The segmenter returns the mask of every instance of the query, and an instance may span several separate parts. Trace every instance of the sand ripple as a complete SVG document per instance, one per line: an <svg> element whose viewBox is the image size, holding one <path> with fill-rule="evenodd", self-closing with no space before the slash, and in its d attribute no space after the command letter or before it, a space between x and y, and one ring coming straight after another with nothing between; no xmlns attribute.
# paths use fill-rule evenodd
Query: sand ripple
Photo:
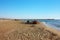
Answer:
<svg viewBox="0 0 60 40"><path fill-rule="evenodd" d="M10 33L6 34L2 36L1 36L0 40L60 40L60 37L59 37L55 34L47 30L45 30L38 28L30 28L22 31L18 30L16 30ZM5 39L2 39L3 38Z"/></svg>

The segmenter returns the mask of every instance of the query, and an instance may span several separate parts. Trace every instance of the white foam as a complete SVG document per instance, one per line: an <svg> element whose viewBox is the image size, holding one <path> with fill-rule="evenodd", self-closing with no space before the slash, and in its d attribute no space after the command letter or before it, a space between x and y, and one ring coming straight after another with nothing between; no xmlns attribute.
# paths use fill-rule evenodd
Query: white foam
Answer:
<svg viewBox="0 0 60 40"><path fill-rule="evenodd" d="M42 22L46 27L55 28L53 29L60 30L60 28L57 27L53 25L49 24L45 22Z"/></svg>

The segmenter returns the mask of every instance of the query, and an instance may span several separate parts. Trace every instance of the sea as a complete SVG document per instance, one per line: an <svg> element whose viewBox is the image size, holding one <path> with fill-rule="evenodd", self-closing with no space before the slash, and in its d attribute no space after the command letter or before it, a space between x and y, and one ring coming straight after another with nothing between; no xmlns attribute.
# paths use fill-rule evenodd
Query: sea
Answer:
<svg viewBox="0 0 60 40"><path fill-rule="evenodd" d="M46 19L42 20L38 20L47 26L48 27L50 27L60 31L60 20L58 19L53 19L47 20L49 19Z"/></svg>
<svg viewBox="0 0 60 40"><path fill-rule="evenodd" d="M30 21L36 20L43 23L44 24L48 27L54 28L55 29L60 30L60 19L24 19L23 21L31 20Z"/></svg>

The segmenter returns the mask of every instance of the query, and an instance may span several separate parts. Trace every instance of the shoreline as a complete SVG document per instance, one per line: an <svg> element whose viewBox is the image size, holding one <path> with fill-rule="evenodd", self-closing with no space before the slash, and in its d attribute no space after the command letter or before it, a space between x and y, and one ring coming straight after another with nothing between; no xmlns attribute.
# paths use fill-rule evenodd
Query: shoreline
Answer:
<svg viewBox="0 0 60 40"><path fill-rule="evenodd" d="M55 39L59 40L60 38L60 33L56 30L52 28L50 28L45 25L43 25L45 24L41 22L38 24L34 24L34 27L33 24L28 24L22 23L23 21L18 20L20 21L17 20L13 20L3 21L4 20L0 21L0 40L5 40L5 39L10 40L14 40L12 39L17 40L18 40L19 37L21 40L23 39L28 40L57 40ZM8 38L9 38L10 39L8 39Z"/></svg>
<svg viewBox="0 0 60 40"><path fill-rule="evenodd" d="M60 36L60 30L58 30L54 28L53 28L45 23L43 21L42 23L44 26L45 24L46 29L52 32L58 34L56 35Z"/></svg>

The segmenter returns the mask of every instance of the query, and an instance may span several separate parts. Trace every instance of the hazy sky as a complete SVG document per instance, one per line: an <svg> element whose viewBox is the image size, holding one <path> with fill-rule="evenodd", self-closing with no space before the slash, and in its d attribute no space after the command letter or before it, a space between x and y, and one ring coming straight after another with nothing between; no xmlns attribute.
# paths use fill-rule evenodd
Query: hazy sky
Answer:
<svg viewBox="0 0 60 40"><path fill-rule="evenodd" d="M30 19L32 18L35 19L33 18L38 19L36 18L40 19L43 18L41 19L51 18L55 18L53 19L60 18L60 0L0 0L0 18L14 18L27 19L27 18Z"/></svg>

